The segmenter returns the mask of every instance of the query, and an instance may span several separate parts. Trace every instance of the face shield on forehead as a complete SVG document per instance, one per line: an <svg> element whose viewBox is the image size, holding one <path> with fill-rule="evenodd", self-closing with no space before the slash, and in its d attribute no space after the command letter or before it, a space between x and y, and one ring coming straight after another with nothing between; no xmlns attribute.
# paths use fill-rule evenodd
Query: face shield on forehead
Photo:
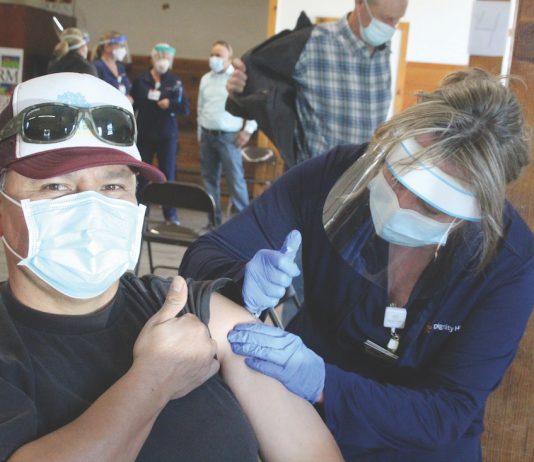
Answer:
<svg viewBox="0 0 534 462"><path fill-rule="evenodd" d="M323 224L329 240L340 256L358 273L379 286L386 287L388 283L388 276L397 271L404 271L408 268L423 266L436 255L439 248L446 245L451 234L459 232L464 221L480 221L480 210L474 193L465 183L434 165L417 159L416 154L423 149L415 140L405 140L392 148L385 156L375 152L367 152L340 177L328 195L323 211Z"/></svg>
<svg viewBox="0 0 534 462"><path fill-rule="evenodd" d="M151 52L151 56L158 58L165 58L172 59L176 53L176 49L168 44L164 43L160 43L155 45Z"/></svg>
<svg viewBox="0 0 534 462"><path fill-rule="evenodd" d="M477 199L471 187L461 180L445 172L438 166L416 159L415 155L423 149L415 140L409 139L400 143L387 157L385 162L388 169L397 181L432 207L450 216L461 220L474 221L480 221L480 211Z"/></svg>

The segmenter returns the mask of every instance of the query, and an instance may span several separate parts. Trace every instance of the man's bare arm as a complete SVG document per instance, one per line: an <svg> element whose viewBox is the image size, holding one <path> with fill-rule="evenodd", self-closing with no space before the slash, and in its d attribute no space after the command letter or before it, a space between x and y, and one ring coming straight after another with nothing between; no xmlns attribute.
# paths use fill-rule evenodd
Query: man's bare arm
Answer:
<svg viewBox="0 0 534 462"><path fill-rule="evenodd" d="M312 405L290 392L276 380L247 368L244 358L233 354L226 336L235 324L255 322L256 318L243 308L218 294L213 294L211 301L211 315L209 326L213 338L217 341L219 358L223 377L238 399L253 427L259 442L262 459L267 462L334 462L344 460L331 434Z"/></svg>

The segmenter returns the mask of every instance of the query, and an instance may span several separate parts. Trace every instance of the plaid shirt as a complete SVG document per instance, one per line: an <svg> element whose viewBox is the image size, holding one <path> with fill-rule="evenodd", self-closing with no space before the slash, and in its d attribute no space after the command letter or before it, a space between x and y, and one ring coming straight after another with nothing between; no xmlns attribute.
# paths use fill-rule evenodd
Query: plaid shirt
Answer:
<svg viewBox="0 0 534 462"><path fill-rule="evenodd" d="M323 153L337 145L350 143L359 144L369 141L375 128L386 119L391 99L390 45L377 48L371 55L366 44L353 33L345 16L339 21L334 23L326 23L315 27L297 63L293 76L297 84L297 110L299 118L299 125L296 129L296 141L298 162Z"/></svg>

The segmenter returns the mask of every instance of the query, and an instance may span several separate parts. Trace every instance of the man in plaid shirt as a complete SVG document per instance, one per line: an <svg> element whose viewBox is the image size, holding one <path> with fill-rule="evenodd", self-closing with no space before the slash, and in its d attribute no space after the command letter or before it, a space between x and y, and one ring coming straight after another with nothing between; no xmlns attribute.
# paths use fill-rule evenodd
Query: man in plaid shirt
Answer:
<svg viewBox="0 0 534 462"><path fill-rule="evenodd" d="M385 120L391 100L391 74L389 62L390 48L389 41L395 31L394 27L405 13L408 0L355 0L355 8L351 13L337 22L322 24L314 28L296 64L293 74L296 91L296 107L298 118L295 130L296 163L320 154L340 144L359 144L369 141L375 128ZM230 93L242 93L246 84L246 68L240 60L236 60L234 72L228 81L227 88Z"/></svg>

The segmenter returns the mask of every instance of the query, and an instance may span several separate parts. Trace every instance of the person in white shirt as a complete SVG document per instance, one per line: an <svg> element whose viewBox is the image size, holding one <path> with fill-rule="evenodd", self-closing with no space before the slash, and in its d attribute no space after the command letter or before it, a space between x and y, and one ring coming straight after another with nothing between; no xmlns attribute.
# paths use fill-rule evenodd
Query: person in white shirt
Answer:
<svg viewBox="0 0 534 462"><path fill-rule="evenodd" d="M245 121L241 118L233 116L225 110L225 105L228 94L226 87L226 82L234 70L231 61L233 52L231 45L224 41L220 40L213 44L209 60L210 71L202 77L199 88L197 109L198 117L198 133L201 149L201 173L205 189L214 199L216 206L216 225L220 224L222 220L222 212L220 204L220 186L221 170L224 171L231 197L232 205L238 212L244 209L248 204L249 200L241 155L241 148L245 146L258 126L254 120Z"/></svg>

